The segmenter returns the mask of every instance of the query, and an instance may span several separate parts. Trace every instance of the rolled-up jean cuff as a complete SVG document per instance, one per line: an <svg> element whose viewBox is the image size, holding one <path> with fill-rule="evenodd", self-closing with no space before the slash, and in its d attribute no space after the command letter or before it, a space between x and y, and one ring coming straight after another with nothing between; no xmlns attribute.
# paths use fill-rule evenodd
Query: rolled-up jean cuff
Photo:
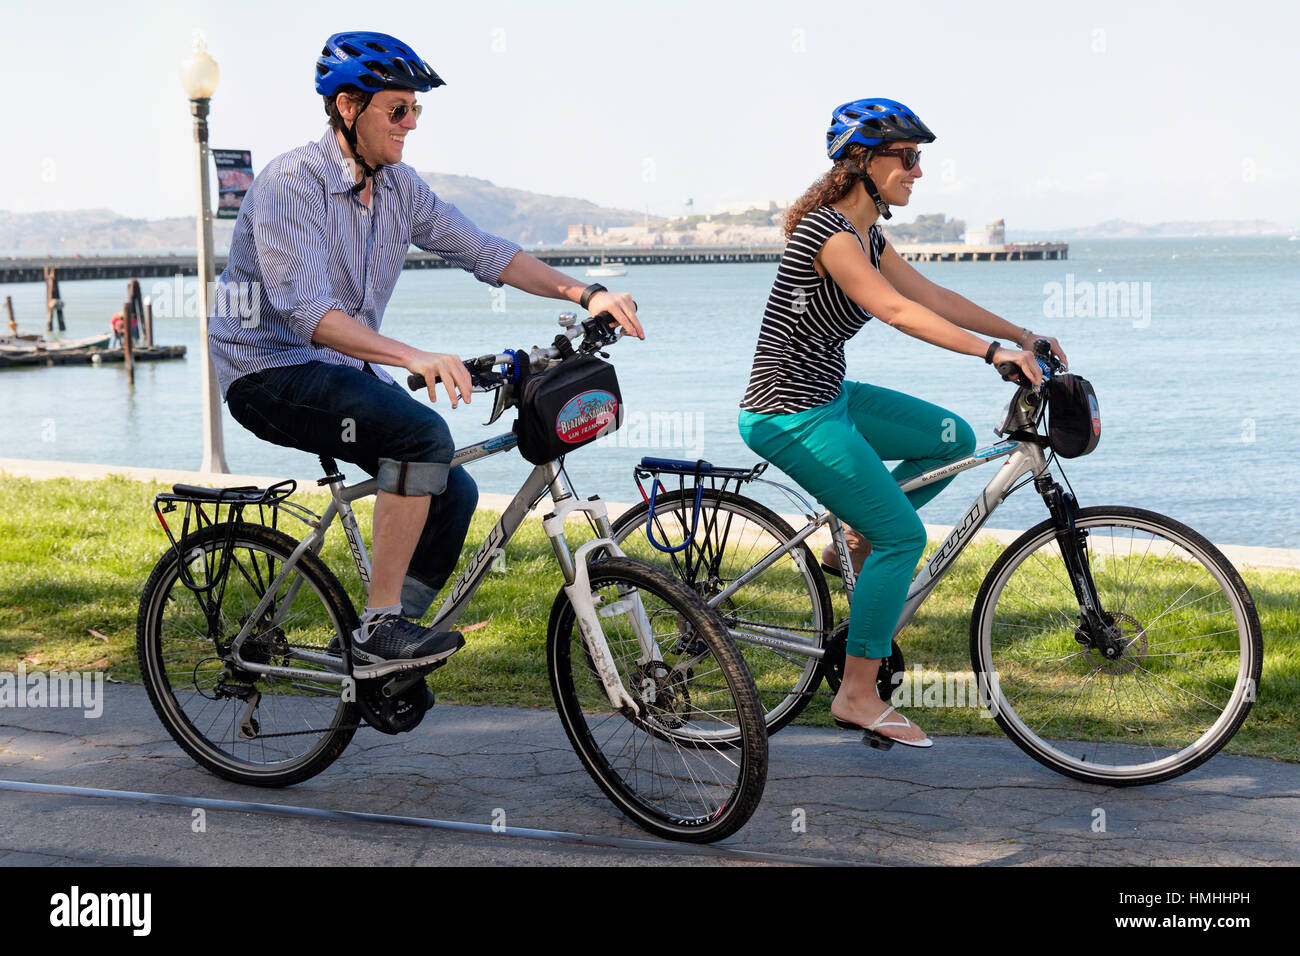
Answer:
<svg viewBox="0 0 1300 956"><path fill-rule="evenodd" d="M432 605L438 593L438 589L432 588L415 578L409 575L404 578L400 596L403 615L413 620L418 620L424 617Z"/></svg>
<svg viewBox="0 0 1300 956"><path fill-rule="evenodd" d="M380 458L378 464L377 482L380 490L403 496L439 495L446 490L450 465L445 463L396 461L388 458Z"/></svg>

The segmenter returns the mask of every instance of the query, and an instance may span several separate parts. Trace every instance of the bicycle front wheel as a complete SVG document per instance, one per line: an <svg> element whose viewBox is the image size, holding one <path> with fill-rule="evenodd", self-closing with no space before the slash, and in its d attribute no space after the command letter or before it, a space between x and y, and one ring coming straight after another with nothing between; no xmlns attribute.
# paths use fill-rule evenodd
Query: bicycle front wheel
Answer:
<svg viewBox="0 0 1300 956"><path fill-rule="evenodd" d="M356 704L343 701L341 683L302 677L270 677L234 665L229 647L284 567L297 542L283 533L256 524L208 526L180 541L180 553L168 551L153 569L141 597L137 627L137 650L143 680L158 717L177 743L203 767L229 780L263 786L283 786L299 782L320 772L343 752L360 721ZM358 620L342 585L314 554L307 552L279 587L241 651L244 661L325 673L342 671L341 659L327 647L335 636L344 647ZM185 581L210 586L207 609Z"/></svg>
<svg viewBox="0 0 1300 956"><path fill-rule="evenodd" d="M662 837L691 842L712 842L733 834L748 821L761 799L767 773L767 738L755 688L742 660L713 613L681 583L643 562L609 557L589 565L591 592L603 632L624 687L638 701L639 713L627 713L612 706L576 622L574 608L562 589L556 599L548 628L548 669L559 716L580 760L606 795L640 826ZM649 648L642 644L634 626L638 602L650 624Z"/></svg>
<svg viewBox="0 0 1300 956"><path fill-rule="evenodd" d="M644 502L624 513L612 526L611 538L629 555L663 569L688 585L718 612L752 675L764 710L768 733L775 733L796 718L810 702L823 676L822 661L811 653L825 647L835 621L826 581L816 558L805 543L783 551L796 533L783 518L758 502L730 492L705 489L695 538L682 551L668 554L652 546L646 534L649 506ZM676 546L690 535L695 493L676 490L657 497L654 533L656 541ZM782 552L767 569L724 598L718 596L738 578L770 554ZM763 642L774 637L788 643L786 647Z"/></svg>
<svg viewBox="0 0 1300 956"><path fill-rule="evenodd" d="M1232 737L1246 717L1257 694L1262 662L1262 634L1252 598L1236 569L1208 540L1175 520L1141 509L1109 506L1080 509L1076 525L1087 533L1085 551L1104 614L1122 632L1122 656L1112 661L1075 639L1081 612L1049 520L1028 530L1002 553L986 577L974 607L971 624L971 661L997 722L1021 749L1048 767L1078 780L1115 786L1152 783L1178 776L1208 760Z"/></svg>

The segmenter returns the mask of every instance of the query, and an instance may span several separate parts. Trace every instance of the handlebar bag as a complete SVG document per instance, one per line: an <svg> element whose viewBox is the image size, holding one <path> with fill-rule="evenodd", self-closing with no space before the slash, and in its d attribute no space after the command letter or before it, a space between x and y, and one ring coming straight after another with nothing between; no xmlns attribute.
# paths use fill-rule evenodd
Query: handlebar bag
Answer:
<svg viewBox="0 0 1300 956"><path fill-rule="evenodd" d="M531 375L525 381L519 403L519 414L513 428L518 437L519 450L525 459L534 464L544 464L611 432L621 425L623 411L621 393L613 366L591 355L576 354L543 372Z"/></svg>
<svg viewBox="0 0 1300 956"><path fill-rule="evenodd" d="M1048 436L1050 445L1060 457L1075 458L1091 453L1099 443L1101 424L1098 402L1091 384L1078 375L1063 374L1052 378L1046 385L1049 420Z"/></svg>

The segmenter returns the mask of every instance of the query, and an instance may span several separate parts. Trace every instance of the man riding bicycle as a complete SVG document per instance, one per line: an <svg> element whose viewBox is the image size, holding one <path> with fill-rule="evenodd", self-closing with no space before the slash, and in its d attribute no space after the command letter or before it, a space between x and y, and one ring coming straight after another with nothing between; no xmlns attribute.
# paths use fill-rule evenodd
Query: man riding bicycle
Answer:
<svg viewBox="0 0 1300 956"><path fill-rule="evenodd" d="M454 445L443 417L408 394L381 366L389 364L425 376L431 402L440 376L452 407L471 398L470 374L457 356L423 350L380 334L382 316L411 244L439 255L495 287L505 284L536 295L578 302L593 314L608 310L628 333L644 338L631 297L580 283L523 252L518 244L481 231L452 205L439 199L412 167L401 162L405 139L421 114L414 95L445 84L410 47L385 33L345 32L330 37L316 62L315 90L323 96L330 127L319 141L276 156L258 176L240 208L221 285L255 289L257 308L253 318L239 314L244 295L216 294L209 336L216 372L233 418L269 442L355 463L378 479L369 599L353 642L354 672L360 678L396 659L429 663L444 659L464 645L459 634L417 626L455 566L477 502L477 487L461 467L450 468Z"/></svg>

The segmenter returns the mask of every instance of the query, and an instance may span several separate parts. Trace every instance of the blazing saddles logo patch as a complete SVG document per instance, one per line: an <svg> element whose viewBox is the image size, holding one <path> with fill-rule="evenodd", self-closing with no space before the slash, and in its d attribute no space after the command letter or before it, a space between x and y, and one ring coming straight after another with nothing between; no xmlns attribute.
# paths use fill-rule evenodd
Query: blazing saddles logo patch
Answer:
<svg viewBox="0 0 1300 956"><path fill-rule="evenodd" d="M569 444L580 444L596 437L609 425L617 421L618 401L614 395L604 390L589 390L578 395L568 401L559 412L556 423L556 433L560 440Z"/></svg>

